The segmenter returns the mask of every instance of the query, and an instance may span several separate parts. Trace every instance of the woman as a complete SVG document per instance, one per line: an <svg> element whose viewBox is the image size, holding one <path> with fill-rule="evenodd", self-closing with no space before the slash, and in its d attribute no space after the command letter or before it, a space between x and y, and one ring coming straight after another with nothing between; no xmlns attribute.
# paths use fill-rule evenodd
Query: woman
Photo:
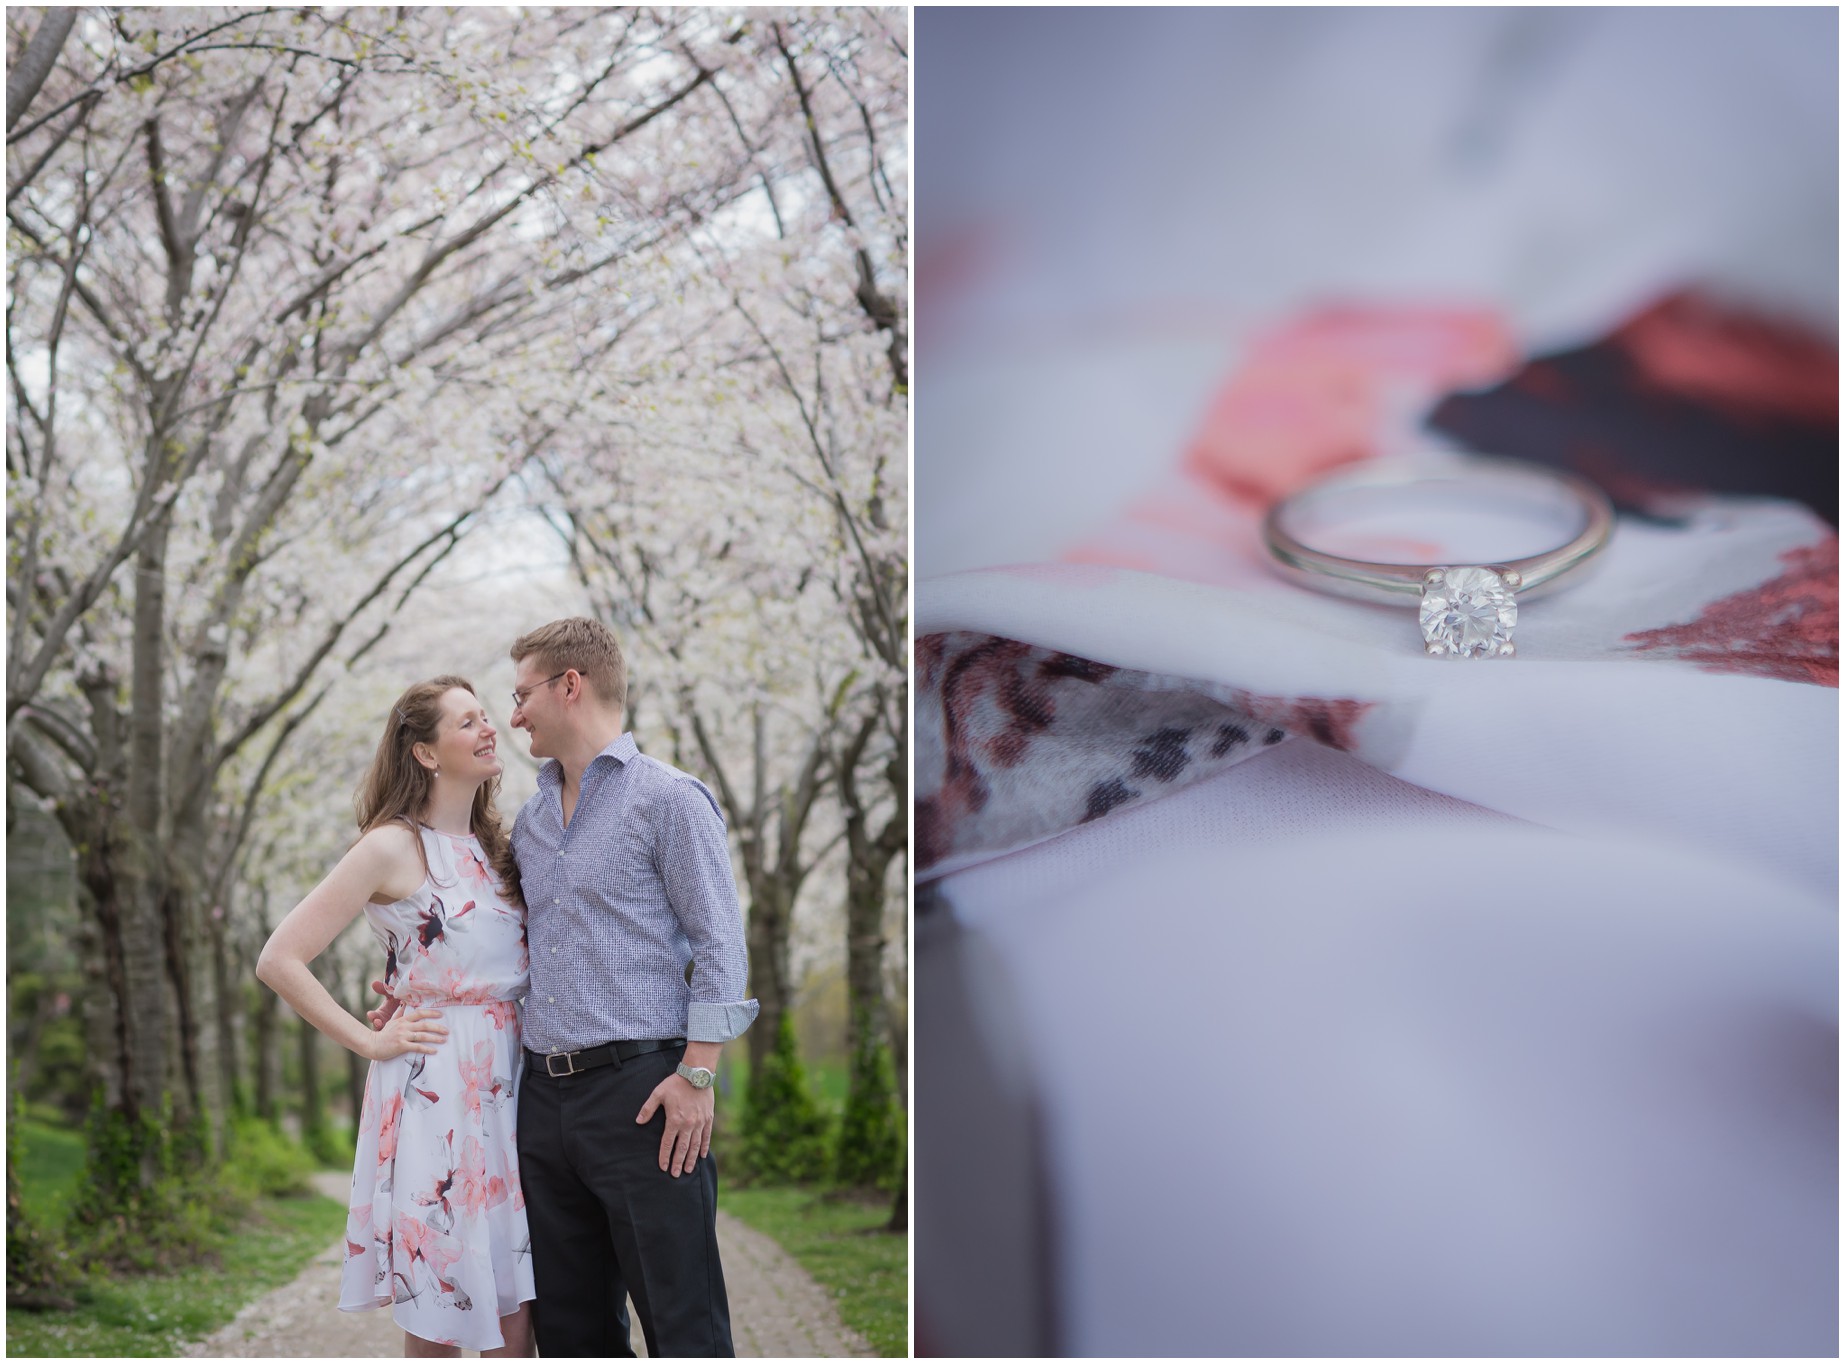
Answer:
<svg viewBox="0 0 1845 1364"><path fill-rule="evenodd" d="M447 675L410 687L397 702L355 806L362 836L331 873L280 923L261 954L256 973L314 1027L371 1061L358 1139L340 1307L352 1311L391 1305L409 1356L455 1356L463 1346L487 1356L532 1355L530 1242L517 1170L514 1091L521 1053L517 1005L529 980L524 918L507 837L494 803L501 771L493 728L467 680ZM385 986L405 1006L374 1033L337 1003L307 966L362 910L385 954Z"/></svg>

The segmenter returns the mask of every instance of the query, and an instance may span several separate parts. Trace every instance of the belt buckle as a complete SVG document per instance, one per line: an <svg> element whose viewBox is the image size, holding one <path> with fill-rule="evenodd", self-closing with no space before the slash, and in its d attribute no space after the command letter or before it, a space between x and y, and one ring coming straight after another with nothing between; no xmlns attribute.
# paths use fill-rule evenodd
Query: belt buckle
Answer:
<svg viewBox="0 0 1845 1364"><path fill-rule="evenodd" d="M552 1078L565 1078L578 1072L573 1059L579 1052L572 1052L548 1054L546 1058L547 1075ZM555 1071L554 1062L561 1058L567 1062L569 1069L563 1072Z"/></svg>

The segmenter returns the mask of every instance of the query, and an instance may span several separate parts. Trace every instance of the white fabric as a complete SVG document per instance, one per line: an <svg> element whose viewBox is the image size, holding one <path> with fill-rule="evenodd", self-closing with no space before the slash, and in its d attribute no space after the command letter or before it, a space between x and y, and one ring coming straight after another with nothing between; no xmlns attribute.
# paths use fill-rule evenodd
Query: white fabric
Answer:
<svg viewBox="0 0 1845 1364"><path fill-rule="evenodd" d="M919 579L973 567L1048 558L1165 472L1245 338L1306 301L1329 298L1462 300L1494 306L1534 351L1596 336L1666 288L1699 281L1833 330L1838 315L1838 15L1832 8L1281 9L1198 10L989 11L921 8L916 15L917 91L917 367L915 561Z"/></svg>
<svg viewBox="0 0 1845 1364"><path fill-rule="evenodd" d="M1409 787L1343 756L1297 740L1179 793L948 879L956 912L984 932L1008 965L1017 1015L1057 1020L1023 1042L1024 1066L1045 1106L1068 1350L1081 1355L1797 1355L1829 1353L1836 1331L1836 1142L1829 1090L1836 1064L1836 919L1826 898L1684 848L1561 835ZM1479 895L1435 894L1430 884L1464 857L1495 857L1506 869Z"/></svg>

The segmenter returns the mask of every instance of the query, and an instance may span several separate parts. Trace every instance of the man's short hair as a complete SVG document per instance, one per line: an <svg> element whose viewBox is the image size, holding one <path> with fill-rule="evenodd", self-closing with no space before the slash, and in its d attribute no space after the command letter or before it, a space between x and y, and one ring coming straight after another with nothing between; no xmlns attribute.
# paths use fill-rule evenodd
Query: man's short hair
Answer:
<svg viewBox="0 0 1845 1364"><path fill-rule="evenodd" d="M614 632L598 621L580 616L553 621L518 637L509 653L516 665L529 656L537 659L539 672L547 675L571 669L578 671L599 699L625 712L627 683L624 658Z"/></svg>

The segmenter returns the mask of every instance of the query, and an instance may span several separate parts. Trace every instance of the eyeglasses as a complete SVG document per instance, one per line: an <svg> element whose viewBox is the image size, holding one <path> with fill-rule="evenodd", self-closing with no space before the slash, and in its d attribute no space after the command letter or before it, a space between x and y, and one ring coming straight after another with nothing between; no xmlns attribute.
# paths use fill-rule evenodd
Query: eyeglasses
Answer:
<svg viewBox="0 0 1845 1364"><path fill-rule="evenodd" d="M515 710L522 708L526 698L540 687L544 687L566 675L571 670L567 669L562 672L544 680L522 689L516 690L511 693Z"/></svg>

